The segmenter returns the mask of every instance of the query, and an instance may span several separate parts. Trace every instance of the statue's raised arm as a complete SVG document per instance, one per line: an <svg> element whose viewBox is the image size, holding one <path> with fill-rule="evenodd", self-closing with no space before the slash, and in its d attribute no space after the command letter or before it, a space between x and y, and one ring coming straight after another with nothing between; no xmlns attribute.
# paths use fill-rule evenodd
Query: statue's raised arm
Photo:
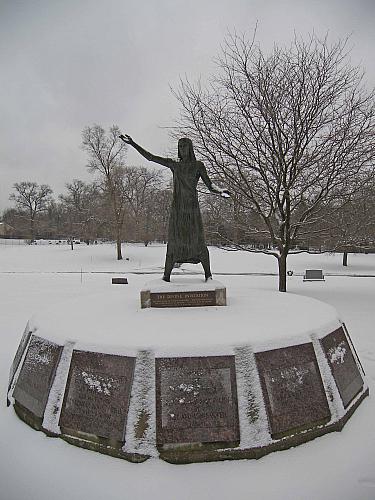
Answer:
<svg viewBox="0 0 375 500"><path fill-rule="evenodd" d="M162 157L154 155L143 148L139 145L132 139L130 135L126 134L122 135L122 134L118 137L122 140L127 144L131 145L135 149L146 159L153 162L157 163L170 168L172 167L173 161L172 159Z"/></svg>

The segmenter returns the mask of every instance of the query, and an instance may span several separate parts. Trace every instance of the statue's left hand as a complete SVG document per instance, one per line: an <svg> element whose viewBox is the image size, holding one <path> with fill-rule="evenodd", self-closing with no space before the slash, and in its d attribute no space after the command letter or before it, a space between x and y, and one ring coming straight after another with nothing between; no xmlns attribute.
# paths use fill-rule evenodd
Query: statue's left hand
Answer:
<svg viewBox="0 0 375 500"><path fill-rule="evenodd" d="M132 144L133 141L131 137L127 134L123 135L122 133L119 137L121 139L126 143L128 144Z"/></svg>

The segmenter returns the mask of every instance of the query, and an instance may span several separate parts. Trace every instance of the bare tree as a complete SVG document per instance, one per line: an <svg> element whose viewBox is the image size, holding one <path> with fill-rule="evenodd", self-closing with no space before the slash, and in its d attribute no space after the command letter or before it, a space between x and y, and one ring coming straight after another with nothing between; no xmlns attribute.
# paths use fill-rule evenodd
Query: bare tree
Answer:
<svg viewBox="0 0 375 500"><path fill-rule="evenodd" d="M327 220L328 226L326 245L331 251L339 251L343 253L343 266L348 266L348 253L373 250L375 247L375 183L372 178L372 181L363 186L360 190L350 197L346 199L344 204L337 209L328 210Z"/></svg>
<svg viewBox="0 0 375 500"><path fill-rule="evenodd" d="M158 241L167 242L168 225L170 208L172 200L172 187L171 182L168 187L162 187L155 192L153 196L152 207L150 204L148 210L149 214L152 208L152 224L155 232L155 237Z"/></svg>
<svg viewBox="0 0 375 500"><path fill-rule="evenodd" d="M181 117L177 129L194 140L197 149L214 175L225 182L233 193L237 193L244 208L258 214L261 226L253 227L249 220L248 233L268 235L272 248L262 251L277 257L279 269L279 291L286 291L286 263L288 254L293 251L297 239L312 236L318 222L322 227L326 204L338 204L359 187L374 161L375 116L374 93L366 90L363 83L363 74L357 67L351 67L345 41L329 44L327 38L320 40L313 34L307 42L296 38L289 48L275 47L268 56L252 41L248 41L245 36L228 35L218 60L218 71L206 87L183 80L175 93L181 105ZM249 246L233 242L232 248L250 250Z"/></svg>
<svg viewBox="0 0 375 500"><path fill-rule="evenodd" d="M125 173L124 184L124 194L128 202L135 225L135 237L137 241L143 240L147 246L151 238L151 231L154 209L154 204L157 192L160 188L162 183L162 173L158 170L154 170L143 167L127 167Z"/></svg>
<svg viewBox="0 0 375 500"><path fill-rule="evenodd" d="M77 179L73 179L71 183L66 184L67 193L59 196L62 208L65 216L67 228L71 242L71 246L73 250L74 233L79 232L80 236L87 242L94 236L93 232L97 218L98 206L101 200L101 195L97 186L95 183L89 184Z"/></svg>
<svg viewBox="0 0 375 500"><path fill-rule="evenodd" d="M121 245L122 237L122 230L126 206L123 188L123 181L125 161L126 144L119 139L120 131L117 126L112 126L107 133L99 124L84 128L82 135L82 146L88 155L89 159L88 167L90 171L99 173L101 177L104 190L108 197L112 213L112 222L116 243L118 260L122 259Z"/></svg>
<svg viewBox="0 0 375 500"><path fill-rule="evenodd" d="M19 183L15 183L13 187L16 192L11 194L9 198L10 200L15 202L17 209L23 212L29 221L30 238L33 240L35 236L35 228L37 215L47 210L52 200L51 193L52 195L52 189L47 184L38 185L36 182L24 181Z"/></svg>
<svg viewBox="0 0 375 500"><path fill-rule="evenodd" d="M25 213L15 208L8 208L3 211L2 220L4 222L15 229L15 233L18 238L30 238L29 220L25 220Z"/></svg>

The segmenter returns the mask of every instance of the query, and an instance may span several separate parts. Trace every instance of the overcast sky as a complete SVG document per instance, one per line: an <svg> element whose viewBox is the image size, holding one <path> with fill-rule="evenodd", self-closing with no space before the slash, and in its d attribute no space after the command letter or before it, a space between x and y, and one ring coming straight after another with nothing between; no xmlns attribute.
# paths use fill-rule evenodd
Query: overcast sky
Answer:
<svg viewBox="0 0 375 500"><path fill-rule="evenodd" d="M296 33L305 36L313 30L323 36L327 30L333 40L351 34L352 61L365 69L369 86L375 86L375 0L107 0L103 1L75 0L0 0L0 166L1 170L0 211L12 205L8 199L13 183L27 180L50 184L56 196L63 192L65 183L77 178L89 181L92 177L85 168L86 156L80 148L82 128L99 122L105 129L114 123L153 153L165 154L172 146L165 127L171 126L178 115L178 104L170 90L186 74L191 81L201 76L203 80L214 70L213 59L218 53L225 34L234 29L251 33L258 21L257 38L263 48L268 49L275 44L287 44ZM130 165L144 165L145 161L132 151L127 156Z"/></svg>

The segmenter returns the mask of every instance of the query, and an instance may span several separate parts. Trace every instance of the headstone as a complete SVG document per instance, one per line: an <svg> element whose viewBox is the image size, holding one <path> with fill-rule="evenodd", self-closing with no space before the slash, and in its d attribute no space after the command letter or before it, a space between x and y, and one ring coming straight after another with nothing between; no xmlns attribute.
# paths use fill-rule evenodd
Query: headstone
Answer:
<svg viewBox="0 0 375 500"><path fill-rule="evenodd" d="M128 284L128 282L127 278L112 278L112 284Z"/></svg>
<svg viewBox="0 0 375 500"><path fill-rule="evenodd" d="M354 398L361 390L363 386L363 380L360 373L352 353L348 342L342 327L336 330L325 337L321 340L321 344L326 356L341 397L345 408L347 407Z"/></svg>
<svg viewBox="0 0 375 500"><path fill-rule="evenodd" d="M236 381L234 356L212 356L208 357L164 358L156 359L157 445L197 443L236 442L240 440L239 431Z"/></svg>
<svg viewBox="0 0 375 500"><path fill-rule="evenodd" d="M322 270L305 270L304 281L324 281L324 277L323 272Z"/></svg>
<svg viewBox="0 0 375 500"><path fill-rule="evenodd" d="M124 438L132 383L135 363L135 358L123 356L74 350L72 357L64 399L59 423L60 427L101 437L123 442Z"/></svg>
<svg viewBox="0 0 375 500"><path fill-rule="evenodd" d="M17 370L22 357L30 338L32 333L29 327L29 323L28 321L23 334L21 340L19 344L10 370L8 386L8 392L11 387L15 374Z"/></svg>
<svg viewBox="0 0 375 500"><path fill-rule="evenodd" d="M294 346L256 353L256 358L271 431L272 437L277 438L296 430L300 430L314 427L329 420L330 413L314 350L311 343Z"/></svg>
<svg viewBox="0 0 375 500"><path fill-rule="evenodd" d="M33 335L30 342L13 394L14 399L25 408L39 418L43 417L44 412L57 367L63 347L37 336Z"/></svg>

